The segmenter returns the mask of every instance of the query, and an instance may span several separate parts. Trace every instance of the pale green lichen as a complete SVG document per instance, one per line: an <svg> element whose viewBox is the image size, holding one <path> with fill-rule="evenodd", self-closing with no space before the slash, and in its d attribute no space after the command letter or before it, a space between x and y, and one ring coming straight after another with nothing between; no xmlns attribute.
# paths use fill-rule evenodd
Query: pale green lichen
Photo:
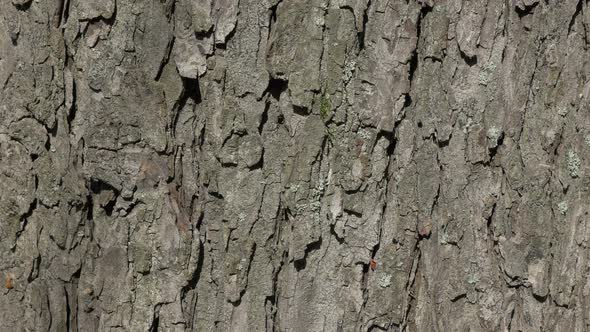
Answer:
<svg viewBox="0 0 590 332"><path fill-rule="evenodd" d="M359 129L357 133L359 137L360 137L366 140L370 140L371 134L365 129Z"/></svg>
<svg viewBox="0 0 590 332"><path fill-rule="evenodd" d="M294 215L300 215L304 214L307 210L307 204L300 203L296 205L293 211Z"/></svg>
<svg viewBox="0 0 590 332"><path fill-rule="evenodd" d="M566 214L568 210L568 203L565 201L561 201L563 202L558 203L557 207L561 215L566 215Z"/></svg>
<svg viewBox="0 0 590 332"><path fill-rule="evenodd" d="M335 138L334 130L327 126L326 127L326 132L327 136L332 144L336 141Z"/></svg>
<svg viewBox="0 0 590 332"><path fill-rule="evenodd" d="M378 283L381 288L385 288L390 286L392 277L391 275L384 273L379 277L378 282Z"/></svg>
<svg viewBox="0 0 590 332"><path fill-rule="evenodd" d="M473 119L471 117L467 117L467 118L464 123L463 128L462 128L464 133L467 134L469 132L470 128L474 123Z"/></svg>
<svg viewBox="0 0 590 332"><path fill-rule="evenodd" d="M587 144L590 148L590 134L589 134L585 136L585 140L586 146Z"/></svg>
<svg viewBox="0 0 590 332"><path fill-rule="evenodd" d="M237 270L240 271L242 271L243 270L245 265L246 265L247 260L244 258L243 257L240 261L240 262L237 266Z"/></svg>
<svg viewBox="0 0 590 332"><path fill-rule="evenodd" d="M470 284L475 284L479 282L480 281L478 277L474 275L469 275L467 279L467 282Z"/></svg>
<svg viewBox="0 0 590 332"><path fill-rule="evenodd" d="M295 215L303 215L307 213L311 213L313 218L314 222L319 223L321 219L321 212L322 204L321 200L325 192L327 184L327 180L322 178L319 182L318 187L310 189L310 194L308 200L304 203L300 203L296 204L293 211Z"/></svg>
<svg viewBox="0 0 590 332"><path fill-rule="evenodd" d="M468 275L467 282L470 284L475 284L479 282L480 280L478 276L477 276L479 268L478 263L473 261L472 260L469 270L470 270L470 274Z"/></svg>
<svg viewBox="0 0 590 332"><path fill-rule="evenodd" d="M497 147L498 143L499 140L502 135L503 131L500 129L496 127L492 126L488 130L486 135L489 141L490 148L494 148Z"/></svg>
<svg viewBox="0 0 590 332"><path fill-rule="evenodd" d="M439 244L443 245L447 245L448 243L448 234L446 229L448 225L444 224L441 226L441 230L438 232Z"/></svg>
<svg viewBox="0 0 590 332"><path fill-rule="evenodd" d="M328 95L324 95L321 97L320 104L320 115L325 121L329 117L331 109L331 103L329 98Z"/></svg>
<svg viewBox="0 0 590 332"><path fill-rule="evenodd" d="M288 189L288 190L294 192L292 193L296 193L299 189L300 191L301 186L298 184L294 184L296 185L291 185Z"/></svg>
<svg viewBox="0 0 590 332"><path fill-rule="evenodd" d="M479 83L482 85L487 86L488 84L491 80L492 76L496 70L496 64L492 62L487 63L482 69L479 74Z"/></svg>
<svg viewBox="0 0 590 332"><path fill-rule="evenodd" d="M326 187L326 181L322 178L319 182L318 187L311 190L310 201L309 207L313 214L314 221L319 224L321 217L320 219L321 205L322 207L321 198L323 197Z"/></svg>
<svg viewBox="0 0 590 332"><path fill-rule="evenodd" d="M356 67L356 61L352 60L353 61L347 61L345 64L344 70L343 73L343 78L344 82L348 82L352 79L354 71L355 71Z"/></svg>
<svg viewBox="0 0 590 332"><path fill-rule="evenodd" d="M564 117L568 114L569 110L565 107L558 107L557 112L560 116Z"/></svg>
<svg viewBox="0 0 590 332"><path fill-rule="evenodd" d="M569 173L572 178L578 178L580 174L580 170L581 162L578 156L575 151L571 150L570 149L567 153L566 157L567 167Z"/></svg>
<svg viewBox="0 0 590 332"><path fill-rule="evenodd" d="M327 94L323 94L320 100L320 110L319 108L320 115L322 119L326 124L326 134L331 142L334 143L335 139L333 130L330 128L328 123L326 122L329 120L332 110L332 108L329 96Z"/></svg>

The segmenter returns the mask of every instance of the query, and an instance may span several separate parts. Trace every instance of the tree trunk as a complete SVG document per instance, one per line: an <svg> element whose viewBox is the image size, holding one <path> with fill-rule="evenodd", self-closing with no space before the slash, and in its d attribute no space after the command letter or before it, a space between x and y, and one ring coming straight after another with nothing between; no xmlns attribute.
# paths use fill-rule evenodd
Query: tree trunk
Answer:
<svg viewBox="0 0 590 332"><path fill-rule="evenodd" d="M590 11L585 0L3 0L0 4L0 260L0 331L590 331L590 261L588 215L590 211L590 92L588 42Z"/></svg>

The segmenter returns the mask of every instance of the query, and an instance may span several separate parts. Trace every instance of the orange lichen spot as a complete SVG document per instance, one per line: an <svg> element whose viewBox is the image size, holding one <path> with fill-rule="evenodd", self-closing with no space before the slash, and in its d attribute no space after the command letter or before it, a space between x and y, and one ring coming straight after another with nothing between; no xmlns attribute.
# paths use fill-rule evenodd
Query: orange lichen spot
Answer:
<svg viewBox="0 0 590 332"><path fill-rule="evenodd" d="M373 271L376 270L377 266L377 261L373 259L371 259L369 264L372 271L373 269Z"/></svg>
<svg viewBox="0 0 590 332"><path fill-rule="evenodd" d="M5 288L8 289L13 289L14 287L14 276L10 273L6 275L5 284Z"/></svg>

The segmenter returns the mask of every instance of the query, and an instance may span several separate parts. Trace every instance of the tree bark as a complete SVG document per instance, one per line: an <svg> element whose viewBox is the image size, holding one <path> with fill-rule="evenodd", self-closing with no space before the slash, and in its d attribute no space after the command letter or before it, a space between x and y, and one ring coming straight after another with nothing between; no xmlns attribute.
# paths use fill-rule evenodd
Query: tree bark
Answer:
<svg viewBox="0 0 590 332"><path fill-rule="evenodd" d="M584 0L70 0L3 0L0 4L0 273L0 331L589 331L590 261L588 215L590 211L590 93L588 41L590 10Z"/></svg>

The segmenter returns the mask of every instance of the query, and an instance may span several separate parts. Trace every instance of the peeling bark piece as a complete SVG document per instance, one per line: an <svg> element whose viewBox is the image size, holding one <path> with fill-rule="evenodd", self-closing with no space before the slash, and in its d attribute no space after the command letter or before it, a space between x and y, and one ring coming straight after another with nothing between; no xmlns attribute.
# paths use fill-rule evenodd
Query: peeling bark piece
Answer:
<svg viewBox="0 0 590 332"><path fill-rule="evenodd" d="M110 30L110 26L103 21L99 21L97 22L93 22L88 24L86 35L86 45L90 48L95 47L99 39L105 38Z"/></svg>
<svg viewBox="0 0 590 332"><path fill-rule="evenodd" d="M340 7L347 7L353 10L354 15L355 19L355 23L356 29L358 33L364 32L365 24L364 19L365 21L365 17L370 1L368 0L347 0L341 2Z"/></svg>
<svg viewBox="0 0 590 332"><path fill-rule="evenodd" d="M261 161L263 152L263 147L261 138L253 135L249 135L242 139L240 144L239 153L240 158L244 163L248 167L252 167Z"/></svg>
<svg viewBox="0 0 590 332"><path fill-rule="evenodd" d="M157 78L163 65L169 60L168 56L170 52L171 43L173 39L173 27L167 20L164 5L158 1L148 4L144 4L144 8L145 12L138 23L139 27L132 36L135 44L135 49L142 64L142 69L153 79Z"/></svg>
<svg viewBox="0 0 590 332"><path fill-rule="evenodd" d="M207 56L213 53L213 42L212 38L204 33L209 31L210 25L206 31L201 31L201 27L196 27L195 24L204 24L201 22L194 22L195 17L193 12L196 6L202 10L210 11L210 3L208 8L205 3L187 3L183 1L176 4L175 12L177 15L174 32L175 36L174 45L172 51L172 55L180 76L187 78L194 79L204 74L207 69Z"/></svg>
<svg viewBox="0 0 590 332"><path fill-rule="evenodd" d="M90 20L95 19L101 17L105 19L110 19L114 13L116 4L114 0L77 0L76 5L79 12L79 20Z"/></svg>
<svg viewBox="0 0 590 332"><path fill-rule="evenodd" d="M460 50L467 58L472 59L477 55L476 53L477 45L485 12L481 12L485 6L481 1L469 1L464 4L459 21L456 27L457 40Z"/></svg>
<svg viewBox="0 0 590 332"><path fill-rule="evenodd" d="M241 97L252 93L259 101L263 96L268 86L268 72L265 65L266 48L268 32L268 26L260 23L265 21L268 16L268 11L264 4L259 1L251 0L241 0L239 4L240 16L243 17L241 25L236 27L232 39L226 46L228 51L224 60L227 65L227 68L221 67L220 70L224 70L226 77L226 87L235 91L235 95Z"/></svg>
<svg viewBox="0 0 590 332"><path fill-rule="evenodd" d="M48 141L47 131L46 131L44 126L34 119L26 118L15 123L10 127L11 135L25 146L31 155L39 156L42 153L46 151L45 145Z"/></svg>
<svg viewBox="0 0 590 332"><path fill-rule="evenodd" d="M204 74L207 70L207 58L206 53L210 45L208 39L202 40L197 40L193 33L189 36L185 37L177 37L174 44L173 52L176 65L180 76L187 78L195 79Z"/></svg>
<svg viewBox="0 0 590 332"><path fill-rule="evenodd" d="M0 214L6 218L13 217L18 218L26 213L29 209L34 198L34 185L33 174L31 173L32 163L27 150L23 145L11 139L6 135L0 133L0 160L2 168L0 172L0 192L3 192L0 196Z"/></svg>
<svg viewBox="0 0 590 332"><path fill-rule="evenodd" d="M285 2L278 5L279 18L271 33L267 55L267 66L272 77L289 81L290 98L293 105L305 110L309 110L313 99L314 91L319 91L320 87L319 80L319 66L323 49L322 38L325 12L322 8L314 7L307 1L301 3L297 2Z"/></svg>
<svg viewBox="0 0 590 332"><path fill-rule="evenodd" d="M12 4L17 7L22 7L27 5L33 0L12 0Z"/></svg>
<svg viewBox="0 0 590 332"><path fill-rule="evenodd" d="M192 24L194 31L198 34L202 34L206 33L210 31L213 25L211 14L212 6L212 0L191 0L192 18Z"/></svg>
<svg viewBox="0 0 590 332"><path fill-rule="evenodd" d="M234 30L236 26L237 22L237 17L239 10L239 0L218 0L220 1L215 1L215 3L212 14L215 25L215 44L224 44L227 42L227 38Z"/></svg>

